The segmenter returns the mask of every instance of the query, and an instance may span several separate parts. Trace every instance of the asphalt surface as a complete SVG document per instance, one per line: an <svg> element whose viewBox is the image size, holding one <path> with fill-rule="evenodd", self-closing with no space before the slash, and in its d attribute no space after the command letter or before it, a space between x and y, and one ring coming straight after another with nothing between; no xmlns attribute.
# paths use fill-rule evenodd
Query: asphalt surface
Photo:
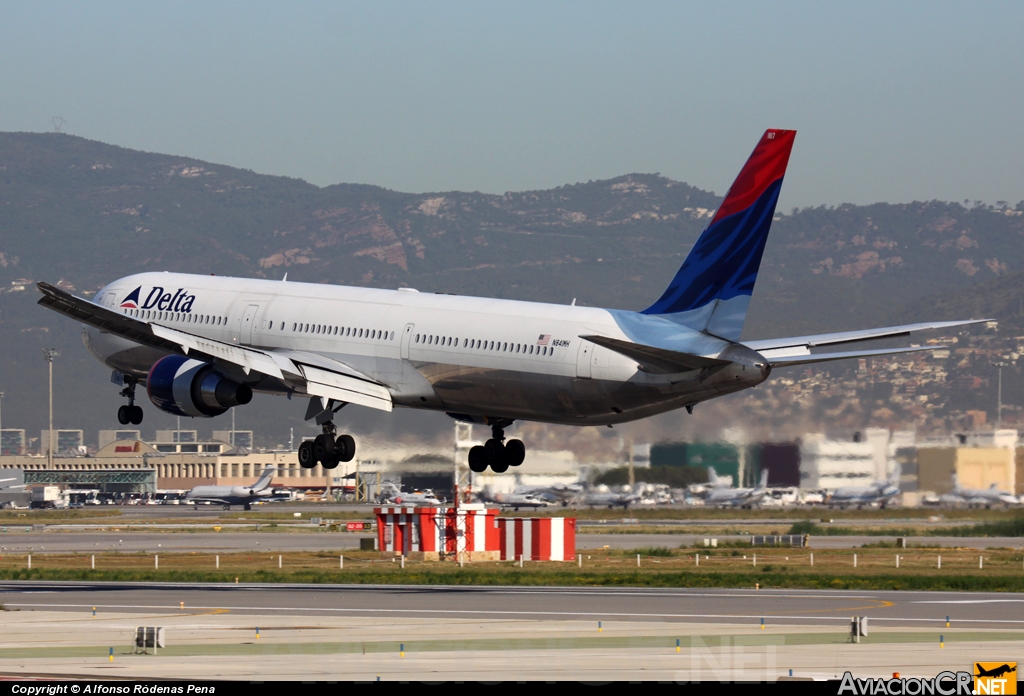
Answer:
<svg viewBox="0 0 1024 696"><path fill-rule="evenodd" d="M99 553L115 551L126 552L189 552L224 553L254 551L283 552L314 551L340 551L359 549L359 538L376 536L376 532L322 532L311 529L303 532L275 531L248 532L228 531L215 532L208 527L192 530L184 527L162 531L42 531L24 532L25 526L8 527L6 532L0 531L0 553ZM659 547L675 548L703 543L704 539L716 538L720 543L733 542L750 543L750 536L727 536L683 534L595 534L579 533L577 537L577 548L582 551L605 548L632 549ZM1024 537L929 537L906 537L909 546L935 546L969 548L1024 548ZM894 541L893 537L865 536L846 536L832 537L816 536L811 538L811 547L821 549L855 548L868 544Z"/></svg>
<svg viewBox="0 0 1024 696"><path fill-rule="evenodd" d="M868 591L681 589L649 588L564 588L307 585L226 585L208 584L0 581L0 602L9 609L86 613L96 607L99 612L144 613L159 611L225 612L247 615L330 616L361 616L393 619L473 619L661 621L689 623L748 623L820 625L847 626L851 616L867 616L877 625L938 629L944 627L948 615L956 628L1024 629L1024 594Z"/></svg>

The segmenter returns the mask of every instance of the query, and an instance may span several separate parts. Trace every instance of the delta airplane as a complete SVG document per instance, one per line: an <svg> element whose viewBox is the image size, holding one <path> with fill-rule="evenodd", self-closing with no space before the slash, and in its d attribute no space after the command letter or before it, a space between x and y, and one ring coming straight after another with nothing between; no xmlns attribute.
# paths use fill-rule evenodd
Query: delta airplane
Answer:
<svg viewBox="0 0 1024 696"><path fill-rule="evenodd" d="M332 419L347 403L388 411L397 406L442 411L454 418L491 427L491 438L468 453L471 470L503 472L524 462L525 447L519 439L506 440L504 430L516 420L576 425L611 426L682 408L690 412L697 403L759 385L777 368L826 361L939 348L935 346L816 353L812 349L971 323L966 321L925 323L858 331L741 342L740 337L796 132L771 129L764 133L719 208L661 297L640 312L392 290L157 272L142 273L115 280L97 293L94 301L76 297L50 284L40 282L41 304L85 324L84 341L96 358L111 368L127 402L118 411L119 422L139 424L144 414L136 402L136 386L144 385L151 402L161 411L180 416L215 417L250 401L254 392L309 398L305 417L323 428L315 440L298 449L301 466L333 468L355 456L355 443L350 435L339 435Z"/></svg>

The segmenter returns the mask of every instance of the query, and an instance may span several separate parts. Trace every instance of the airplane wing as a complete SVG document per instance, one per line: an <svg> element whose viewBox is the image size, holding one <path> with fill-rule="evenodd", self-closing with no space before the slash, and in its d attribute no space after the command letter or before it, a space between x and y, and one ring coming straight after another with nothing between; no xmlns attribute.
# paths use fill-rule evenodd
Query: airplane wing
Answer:
<svg viewBox="0 0 1024 696"><path fill-rule="evenodd" d="M767 350L760 352L768 361L773 368L808 364L847 359L897 354L940 349L946 347L939 345L933 346L914 346L901 348L812 354L808 351L796 354L786 354L786 349L782 349L778 352Z"/></svg>
<svg viewBox="0 0 1024 696"><path fill-rule="evenodd" d="M907 336L912 332L953 327L987 322L993 319L971 319L973 320L920 323L890 327L795 337L768 339L744 342L747 347L764 354L766 350L799 349L885 338Z"/></svg>
<svg viewBox="0 0 1024 696"><path fill-rule="evenodd" d="M636 361L649 372L670 374L711 367L729 365L728 361L660 348L597 335L584 335L580 338L622 354Z"/></svg>
<svg viewBox="0 0 1024 696"><path fill-rule="evenodd" d="M267 351L226 343L155 323L141 321L103 307L41 281L38 286L43 295L40 304L79 321L137 343L175 354L214 361L218 360L240 366L247 374L252 371L271 376L303 389L310 395L341 402L357 404L391 412L393 406L390 393L384 385L342 363L324 357L297 351Z"/></svg>

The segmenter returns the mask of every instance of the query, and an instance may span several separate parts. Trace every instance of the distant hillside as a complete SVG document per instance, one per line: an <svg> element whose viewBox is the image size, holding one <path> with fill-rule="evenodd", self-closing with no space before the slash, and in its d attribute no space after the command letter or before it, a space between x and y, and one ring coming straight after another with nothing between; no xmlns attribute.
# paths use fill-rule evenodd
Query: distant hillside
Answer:
<svg viewBox="0 0 1024 696"><path fill-rule="evenodd" d="M104 372L78 343L78 328L35 306L35 288L16 291L18 281L48 280L87 296L113 278L142 270L164 270L291 279L501 297L640 309L659 295L719 203L719 196L654 174L634 174L540 191L494 195L458 192L411 194L350 183L320 188L300 180L264 175L183 157L139 152L61 134L1 133L0 140L0 318L5 358L0 364L5 426L38 429L45 421L44 366L38 348L53 345L64 350L58 367L67 419L90 429L111 426L118 399ZM1024 204L1013 209L932 202L896 205L822 207L778 215L765 257L746 333L748 337L863 327L898 314L924 319L941 306L921 298L942 295L947 306L971 288L1010 287L1024 268ZM299 409L269 402L238 413L250 426L274 428L283 442L282 421L301 425ZM366 419L366 427L375 429L380 418Z"/></svg>

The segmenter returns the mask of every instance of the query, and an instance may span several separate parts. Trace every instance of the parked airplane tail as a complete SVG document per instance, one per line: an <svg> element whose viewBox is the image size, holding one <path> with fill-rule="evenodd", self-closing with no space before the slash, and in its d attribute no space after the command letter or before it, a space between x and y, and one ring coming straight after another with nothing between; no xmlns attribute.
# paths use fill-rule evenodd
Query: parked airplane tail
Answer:
<svg viewBox="0 0 1024 696"><path fill-rule="evenodd" d="M273 478L276 473L276 468L272 466L267 466L263 471L256 483L252 487L252 491L261 491L269 487Z"/></svg>
<svg viewBox="0 0 1024 696"><path fill-rule="evenodd" d="M661 297L642 313L662 316L683 325L732 341L739 341L794 140L796 131L768 129L764 134L726 195L725 199Z"/></svg>
<svg viewBox="0 0 1024 696"><path fill-rule="evenodd" d="M767 488L768 482L769 473L768 469L763 469L761 472L758 488L763 489Z"/></svg>
<svg viewBox="0 0 1024 696"><path fill-rule="evenodd" d="M899 486L902 474L902 469L901 464L897 462L889 476L889 484Z"/></svg>

